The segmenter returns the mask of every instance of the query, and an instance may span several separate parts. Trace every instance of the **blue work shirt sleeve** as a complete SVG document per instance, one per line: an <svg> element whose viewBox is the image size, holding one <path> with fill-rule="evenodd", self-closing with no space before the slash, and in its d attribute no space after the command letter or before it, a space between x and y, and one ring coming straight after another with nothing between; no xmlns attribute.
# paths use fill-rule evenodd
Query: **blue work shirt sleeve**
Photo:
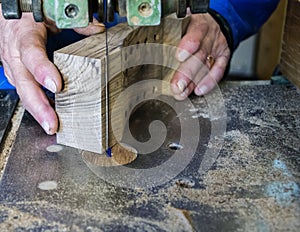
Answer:
<svg viewBox="0 0 300 232"><path fill-rule="evenodd" d="M245 39L251 35L255 34L259 29L266 21L272 13L276 8L278 4L279 0L210 0L210 8L214 10L220 14L227 22L231 29L233 38L233 45L235 49L241 41Z"/></svg>

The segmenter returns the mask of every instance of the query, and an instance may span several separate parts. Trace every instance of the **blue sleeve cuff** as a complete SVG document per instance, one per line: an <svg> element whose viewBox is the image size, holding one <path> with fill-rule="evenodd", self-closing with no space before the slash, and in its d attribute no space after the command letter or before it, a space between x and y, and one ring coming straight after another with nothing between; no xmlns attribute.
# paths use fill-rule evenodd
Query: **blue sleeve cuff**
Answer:
<svg viewBox="0 0 300 232"><path fill-rule="evenodd" d="M2 68L0 65L0 89L15 89L14 86L11 85L8 81L4 74L3 66Z"/></svg>
<svg viewBox="0 0 300 232"><path fill-rule="evenodd" d="M245 39L251 35L255 34L276 8L279 0L254 0L250 1L232 0L211 0L210 3L210 8L214 10L224 17L230 26L232 31L234 48L236 48L241 41Z"/></svg>

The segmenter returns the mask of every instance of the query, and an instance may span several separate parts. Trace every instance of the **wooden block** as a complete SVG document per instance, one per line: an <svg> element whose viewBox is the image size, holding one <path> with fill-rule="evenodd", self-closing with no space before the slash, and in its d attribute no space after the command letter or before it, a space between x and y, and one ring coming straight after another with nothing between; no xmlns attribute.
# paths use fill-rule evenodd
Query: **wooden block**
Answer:
<svg viewBox="0 0 300 232"><path fill-rule="evenodd" d="M64 88L62 92L56 95L56 110L59 118L60 128L57 134L57 142L61 144L97 153L103 153L105 148L106 121L105 118L106 113L105 78L106 57L105 42L105 34L99 34L85 39L60 50L55 52L54 57L54 61L61 73L64 81ZM166 18L160 26L132 28L125 24L121 24L109 29L108 33L109 49L109 108L111 111L113 107L120 112L118 116L114 118L110 118L110 122L125 126L128 112L123 108L115 104L120 93L126 88L140 80L155 79L161 79L166 75L163 71L164 62L171 62L167 60L170 59L174 60L174 51L172 54L161 45L159 52L152 54L159 65L148 64L144 65L147 61L147 57L145 54L151 53L147 46L142 46L142 44L162 44L165 42L172 45L176 45L180 40L188 24L189 19L178 19L172 16ZM118 131L112 131L111 125L109 125L109 135L115 133L109 140L110 147L116 143L115 137L119 138L123 131L124 127L120 126ZM123 100L124 104L129 106L136 98L134 93ZM128 68L129 64L144 64ZM169 54L166 60L164 54Z"/></svg>
<svg viewBox="0 0 300 232"><path fill-rule="evenodd" d="M289 0L287 10L285 27L282 47L281 62L281 69L284 75L293 83L300 88L300 29L300 2L297 0Z"/></svg>
<svg viewBox="0 0 300 232"><path fill-rule="evenodd" d="M102 146L104 142L102 134L105 133L105 127L103 123L103 115L105 114L104 99L103 95L105 86L104 78L105 70L105 57L106 53L105 46L105 34L100 34L88 38L78 42L56 52L54 56L55 63L62 74L64 83L64 90L60 93L56 95L56 110L58 114L60 123L60 129L57 135L57 141L62 144L78 148L84 150L89 150L95 152L103 152ZM118 64L119 50L122 41L133 29L123 24L113 28L108 33L111 53L110 51L111 60ZM119 78L113 78L110 84L113 90L120 91L123 84L122 76L119 75ZM118 65L114 65L114 63L110 63L110 73L113 77L120 73L120 69ZM115 95L114 91L112 91L112 95Z"/></svg>

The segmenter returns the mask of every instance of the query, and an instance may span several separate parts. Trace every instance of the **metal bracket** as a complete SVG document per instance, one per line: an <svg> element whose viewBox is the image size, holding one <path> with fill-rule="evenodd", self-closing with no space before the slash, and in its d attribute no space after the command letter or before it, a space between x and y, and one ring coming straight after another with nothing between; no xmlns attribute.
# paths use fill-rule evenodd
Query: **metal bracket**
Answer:
<svg viewBox="0 0 300 232"><path fill-rule="evenodd" d="M143 25L145 26L150 25L159 25L161 21L161 1L159 0L128 0L127 3L127 10L128 24L132 26Z"/></svg>
<svg viewBox="0 0 300 232"><path fill-rule="evenodd" d="M95 1L89 0L84 1L80 0L16 0L2 0L2 11L5 19L20 19L22 15L22 12L33 12L34 17L37 22L41 22L45 19L49 19L55 22L58 28L69 28L84 27L88 26L94 12L98 12L100 21L110 22L114 22L114 13L117 12L122 16L127 16L128 24L132 26L153 26L161 24L161 18L175 12L177 13L177 17L181 18L185 17L187 8L190 7L192 13L206 13L209 6L209 0L167 0L163 1L159 0L102 0Z"/></svg>

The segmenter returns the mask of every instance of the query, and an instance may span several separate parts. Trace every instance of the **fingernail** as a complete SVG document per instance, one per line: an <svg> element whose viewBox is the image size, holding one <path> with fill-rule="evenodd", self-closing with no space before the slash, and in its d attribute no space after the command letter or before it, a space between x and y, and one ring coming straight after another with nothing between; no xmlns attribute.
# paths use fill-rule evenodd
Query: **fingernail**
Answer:
<svg viewBox="0 0 300 232"><path fill-rule="evenodd" d="M104 27L106 26L102 23L93 23L94 26Z"/></svg>
<svg viewBox="0 0 300 232"><path fill-rule="evenodd" d="M51 133L51 129L48 122L46 121L44 121L41 126L42 126L42 127L47 134L50 135Z"/></svg>
<svg viewBox="0 0 300 232"><path fill-rule="evenodd" d="M187 89L179 95L182 97L185 98L189 97L188 96L188 94L189 90Z"/></svg>
<svg viewBox="0 0 300 232"><path fill-rule="evenodd" d="M199 87L198 86L195 92L196 95L201 96L207 94L208 90L208 87L205 85L203 85Z"/></svg>
<svg viewBox="0 0 300 232"><path fill-rule="evenodd" d="M177 86L180 91L180 92L184 92L185 88L186 90L187 84L185 80L180 80L177 82Z"/></svg>
<svg viewBox="0 0 300 232"><path fill-rule="evenodd" d="M180 62L184 62L190 55L190 53L185 50L180 50L182 51L179 51L178 55L178 59Z"/></svg>
<svg viewBox="0 0 300 232"><path fill-rule="evenodd" d="M55 82L51 79L50 78L46 78L45 83L45 87L52 92L55 93L57 92L57 88Z"/></svg>

